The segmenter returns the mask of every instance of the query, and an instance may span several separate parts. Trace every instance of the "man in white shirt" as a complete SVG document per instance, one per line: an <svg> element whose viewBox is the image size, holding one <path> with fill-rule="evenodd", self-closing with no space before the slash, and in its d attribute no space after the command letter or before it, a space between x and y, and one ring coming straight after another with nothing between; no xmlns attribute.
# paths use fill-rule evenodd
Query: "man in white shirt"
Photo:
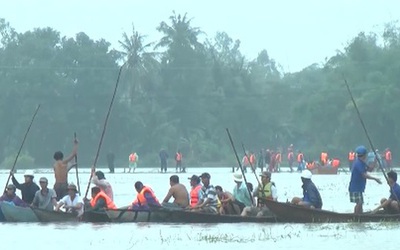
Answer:
<svg viewBox="0 0 400 250"><path fill-rule="evenodd" d="M79 196L76 185L72 184L68 185L68 195L64 196L58 203L55 209L56 211L60 211L60 208L63 207L66 209L66 212L71 213L75 213L78 215L76 216L81 216L83 214L84 210L84 205L82 198Z"/></svg>

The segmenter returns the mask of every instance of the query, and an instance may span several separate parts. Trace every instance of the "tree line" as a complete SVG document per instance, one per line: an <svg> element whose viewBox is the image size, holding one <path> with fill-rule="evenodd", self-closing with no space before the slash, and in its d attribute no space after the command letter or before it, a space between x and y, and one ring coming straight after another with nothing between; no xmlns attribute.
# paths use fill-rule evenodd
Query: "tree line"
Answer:
<svg viewBox="0 0 400 250"><path fill-rule="evenodd" d="M53 153L60 149L67 155L72 148L73 133L76 132L80 141L79 158L82 164L89 167L97 149L106 113L121 64L126 61L101 152L101 162L106 163L105 155L109 152L116 154L117 164L127 164L129 154L133 151L138 153L143 164L158 166L158 151L164 147L172 156L179 148L187 164L194 166L207 162L236 163L224 128L229 128L238 146L243 142L249 150L257 152L262 148L285 148L290 144L303 151L306 158L318 158L321 151L327 151L331 155L345 160L348 151L360 144L369 146L344 84L344 78L348 81L365 123L376 148L391 148L395 158L400 149L397 142L400 137L400 118L395 115L399 109L400 49L400 29L395 22L387 24L381 34L359 33L341 50L321 63L311 65L298 72L291 73L283 72L278 62L271 58L266 50L262 50L255 59L246 58L240 51L240 40L235 40L224 32L219 32L213 37L207 37L201 29L192 25L189 16L173 13L168 21L162 21L156 29L164 36L158 41L147 41L145 36L134 28L121 36L120 49L113 49L105 39L94 40L82 31L74 37L65 37L52 28L38 28L22 33L17 32L6 20L0 18L0 108L0 162L15 155L36 106L40 103L41 108L24 147L24 157L31 159L33 165L42 167L51 166Z"/></svg>

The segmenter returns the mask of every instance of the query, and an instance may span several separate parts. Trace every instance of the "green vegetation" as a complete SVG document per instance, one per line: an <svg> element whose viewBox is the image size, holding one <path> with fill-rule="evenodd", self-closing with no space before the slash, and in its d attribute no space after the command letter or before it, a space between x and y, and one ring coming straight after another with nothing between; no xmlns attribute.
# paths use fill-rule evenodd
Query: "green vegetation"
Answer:
<svg viewBox="0 0 400 250"><path fill-rule="evenodd" d="M116 102L113 108L101 154L100 164L104 164L106 152L112 151L121 162L126 162L131 151L136 150L144 164L158 164L158 153L161 147L167 148L171 158L177 149L181 149L185 160L193 164L206 161L235 163L225 130L228 126L237 143L242 142L251 150L257 151L262 148L287 147L291 142L305 153L306 158L317 158L322 150L327 150L331 155L341 157L344 161L347 151L362 143L368 145L343 82L343 74L349 83L373 141L379 149L390 147L394 153L400 150L398 143L400 136L400 118L395 115L400 107L400 103L397 99L400 93L400 28L394 24L388 24L382 34L372 34L360 33L348 43L344 50L320 64L313 64L297 73L285 73L280 70L279 63L270 58L266 50L261 51L256 59L248 59L240 53L240 42L222 31L213 37L207 37L200 28L193 27L189 17L173 13L170 19L155 27L163 36L159 41L147 41L146 36L132 27L132 31L121 35L121 51L110 49L110 43L104 40L95 41L82 32L71 38L61 36L59 31L49 28L41 28L19 34L5 19L0 19L0 118L2 122L0 132L0 161L17 151L36 104L42 103L42 107L35 121L24 148L35 160L35 164L48 166L54 151L61 150L67 155L72 148L73 132L77 132L80 141L79 158L83 165L90 166L98 144L106 112L121 62L128 61L127 67L123 72Z"/></svg>

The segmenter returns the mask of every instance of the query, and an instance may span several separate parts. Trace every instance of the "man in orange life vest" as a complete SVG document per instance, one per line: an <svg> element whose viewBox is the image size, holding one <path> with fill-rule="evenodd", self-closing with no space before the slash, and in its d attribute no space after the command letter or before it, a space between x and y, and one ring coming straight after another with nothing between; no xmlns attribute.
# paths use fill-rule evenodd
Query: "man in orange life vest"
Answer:
<svg viewBox="0 0 400 250"><path fill-rule="evenodd" d="M89 210L94 211L100 211L106 209L117 209L116 205L114 203L99 187L96 186L91 189L91 194L92 198L90 202L90 206Z"/></svg>
<svg viewBox="0 0 400 250"><path fill-rule="evenodd" d="M143 185L143 183L139 181L138 180L135 184L135 188L138 193L136 199L129 208L129 209L136 210L150 210L151 207L161 207L161 205L155 195L151 188Z"/></svg>
<svg viewBox="0 0 400 250"><path fill-rule="evenodd" d="M181 154L180 150L178 150L175 156L176 166L176 171L177 173L179 168L179 172L186 172L184 167L182 170L182 152Z"/></svg>
<svg viewBox="0 0 400 250"><path fill-rule="evenodd" d="M138 157L137 153L136 152L132 152L129 156L129 168L128 173L130 173L132 168L133 168L133 172L135 171L137 167ZM125 172L125 167L124 169L124 174Z"/></svg>
<svg viewBox="0 0 400 250"><path fill-rule="evenodd" d="M352 150L350 150L350 152L348 154L349 170L351 171L352 166L355 159L355 152Z"/></svg>
<svg viewBox="0 0 400 250"><path fill-rule="evenodd" d="M287 156L288 164L290 168L290 172L293 172L293 168L292 168L294 160L294 155L293 151L289 151Z"/></svg>
<svg viewBox="0 0 400 250"><path fill-rule="evenodd" d="M247 172L247 167L250 166L250 161L248 152L245 152L247 153L243 156L242 160L242 164L244 172Z"/></svg>
<svg viewBox="0 0 400 250"><path fill-rule="evenodd" d="M328 162L328 154L325 152L321 152L320 161L323 166L326 166Z"/></svg>
<svg viewBox="0 0 400 250"><path fill-rule="evenodd" d="M191 176L193 177L188 178L190 181L191 188L190 195L190 207L194 207L198 204L201 199L202 201L204 197L204 193L202 190L202 186L200 183L200 177L196 175Z"/></svg>
<svg viewBox="0 0 400 250"><path fill-rule="evenodd" d="M389 170L391 170L392 160L392 154L389 148L386 148L384 157L385 159L386 166L385 167Z"/></svg>

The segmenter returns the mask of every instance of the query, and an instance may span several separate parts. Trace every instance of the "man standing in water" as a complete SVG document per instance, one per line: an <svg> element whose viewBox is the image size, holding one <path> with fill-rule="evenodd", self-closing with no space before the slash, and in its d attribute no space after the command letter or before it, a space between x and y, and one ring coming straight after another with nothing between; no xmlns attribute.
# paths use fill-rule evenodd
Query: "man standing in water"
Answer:
<svg viewBox="0 0 400 250"><path fill-rule="evenodd" d="M168 154L165 149L161 149L161 151L159 153L160 160L161 166L161 174L164 170L165 173L167 170L167 164Z"/></svg>
<svg viewBox="0 0 400 250"><path fill-rule="evenodd" d="M114 173L115 166L114 165L115 155L111 152L110 151L107 155L107 159L108 167L110 171L110 173Z"/></svg>
<svg viewBox="0 0 400 250"><path fill-rule="evenodd" d="M367 179L375 180L377 183L382 184L379 178L373 177L368 174L367 171L372 171L374 166L370 167L366 164L367 158L367 149L363 146L359 146L356 150L357 158L354 162L351 173L351 180L349 186L350 201L356 204L354 208L354 213L359 214L363 212L363 192L365 191L366 183Z"/></svg>
<svg viewBox="0 0 400 250"><path fill-rule="evenodd" d="M54 170L55 180L54 189L57 195L57 200L59 200L68 194L68 172L76 165L72 165L68 167L68 163L73 159L77 153L78 144L78 140L76 138L74 141L74 146L71 155L64 159L64 154L60 151L58 151L54 153L54 158L55 162L53 166Z"/></svg>

